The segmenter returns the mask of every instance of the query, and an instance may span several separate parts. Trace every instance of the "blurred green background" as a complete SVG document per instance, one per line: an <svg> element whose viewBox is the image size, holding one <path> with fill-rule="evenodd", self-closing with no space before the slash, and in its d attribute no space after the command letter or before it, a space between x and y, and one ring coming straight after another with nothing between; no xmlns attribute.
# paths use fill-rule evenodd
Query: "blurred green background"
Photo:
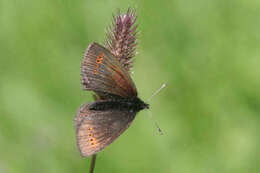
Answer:
<svg viewBox="0 0 260 173"><path fill-rule="evenodd" d="M111 22L112 16L119 8L124 11L130 6L137 8L140 42L136 58L133 77L141 97L145 100L167 80L169 86L151 100L151 110L165 134L160 136L153 123L148 117L146 111L140 112L132 126L117 140L98 155L95 172L108 172L183 173L253 173L260 172L260 125L260 89L260 1L225 0L175 0L169 1L147 0L122 1L118 0L109 1L103 0L96 1L82 0L75 1L61 0L34 1L30 0L0 0L0 6L0 173L10 173L46 172L50 173L81 172L88 172L90 160L81 158L75 144L75 133L73 121L76 110L83 103L93 101L91 93L82 91L80 81L80 66L83 54L89 43L94 41L102 43L105 37L105 29Z"/></svg>

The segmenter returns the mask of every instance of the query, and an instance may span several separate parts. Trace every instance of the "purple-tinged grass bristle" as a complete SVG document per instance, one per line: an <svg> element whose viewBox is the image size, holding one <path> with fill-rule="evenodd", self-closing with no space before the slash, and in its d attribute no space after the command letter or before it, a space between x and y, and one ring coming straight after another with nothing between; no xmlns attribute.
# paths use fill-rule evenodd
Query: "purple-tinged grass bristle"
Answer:
<svg viewBox="0 0 260 173"><path fill-rule="evenodd" d="M132 57L133 58L136 54L137 40L136 36L137 32L137 24L135 24L136 20L136 11L133 9L128 8L127 12L125 14L121 14L119 10L117 14L117 15L113 17L112 25L107 29L107 37L105 41L105 45L107 49L109 49L111 53L115 56L127 71L131 70L133 61Z"/></svg>

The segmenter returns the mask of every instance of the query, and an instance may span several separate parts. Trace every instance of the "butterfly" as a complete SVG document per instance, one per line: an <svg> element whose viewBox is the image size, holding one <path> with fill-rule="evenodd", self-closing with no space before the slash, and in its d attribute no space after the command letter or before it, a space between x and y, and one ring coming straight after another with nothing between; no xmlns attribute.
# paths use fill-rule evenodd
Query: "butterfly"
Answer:
<svg viewBox="0 0 260 173"><path fill-rule="evenodd" d="M145 109L149 109L149 105L142 101L138 96L136 87L128 72L113 54L105 48L97 43L91 43L88 47L82 62L81 67L82 85L84 90L94 91L96 100L92 103L83 104L79 109L74 120L76 131L76 137L78 149L83 157L88 157L102 150L110 144L122 134L131 124L139 111Z"/></svg>

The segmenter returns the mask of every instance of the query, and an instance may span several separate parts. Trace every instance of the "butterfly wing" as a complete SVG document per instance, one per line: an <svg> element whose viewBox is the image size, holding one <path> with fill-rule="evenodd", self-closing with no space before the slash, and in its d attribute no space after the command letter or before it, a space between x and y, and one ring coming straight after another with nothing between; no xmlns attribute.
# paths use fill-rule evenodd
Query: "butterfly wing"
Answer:
<svg viewBox="0 0 260 173"><path fill-rule="evenodd" d="M86 104L81 106L75 118L76 136L77 140L77 144L81 154L84 157L90 156L100 151L110 144L122 134L131 124L135 118L136 112L123 111L117 110L95 111L89 109L92 104Z"/></svg>
<svg viewBox="0 0 260 173"><path fill-rule="evenodd" d="M132 97L137 96L136 88L127 71L126 72L119 62L107 49L96 43L92 43L88 47L84 58L82 62L81 69L82 81L83 89L88 90L95 91L99 96L103 93L108 93L113 95L117 95L123 97Z"/></svg>

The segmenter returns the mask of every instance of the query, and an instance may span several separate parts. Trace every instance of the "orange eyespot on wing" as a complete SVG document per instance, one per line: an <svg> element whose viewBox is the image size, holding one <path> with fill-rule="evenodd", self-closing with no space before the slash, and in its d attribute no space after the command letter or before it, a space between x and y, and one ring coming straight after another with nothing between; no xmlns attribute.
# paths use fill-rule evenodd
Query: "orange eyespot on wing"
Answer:
<svg viewBox="0 0 260 173"><path fill-rule="evenodd" d="M101 63L102 65L102 59L103 61L104 54L103 53L101 54L98 56L97 56L96 60L95 69L93 71L94 76L95 75L99 74L99 70L98 72L100 65Z"/></svg>
<svg viewBox="0 0 260 173"><path fill-rule="evenodd" d="M102 53L97 57L96 62L96 63L101 64L104 56L104 53Z"/></svg>
<svg viewBox="0 0 260 173"><path fill-rule="evenodd" d="M94 69L93 72L93 74L98 75L96 74L100 74L99 73L97 69Z"/></svg>
<svg viewBox="0 0 260 173"><path fill-rule="evenodd" d="M91 43L87 50L81 66L82 72L81 71L83 89L88 90L95 91L97 95L102 92L103 93L107 93L124 97L132 97L137 96L136 88L134 84L127 71L126 72L119 62L107 49L96 43Z"/></svg>

